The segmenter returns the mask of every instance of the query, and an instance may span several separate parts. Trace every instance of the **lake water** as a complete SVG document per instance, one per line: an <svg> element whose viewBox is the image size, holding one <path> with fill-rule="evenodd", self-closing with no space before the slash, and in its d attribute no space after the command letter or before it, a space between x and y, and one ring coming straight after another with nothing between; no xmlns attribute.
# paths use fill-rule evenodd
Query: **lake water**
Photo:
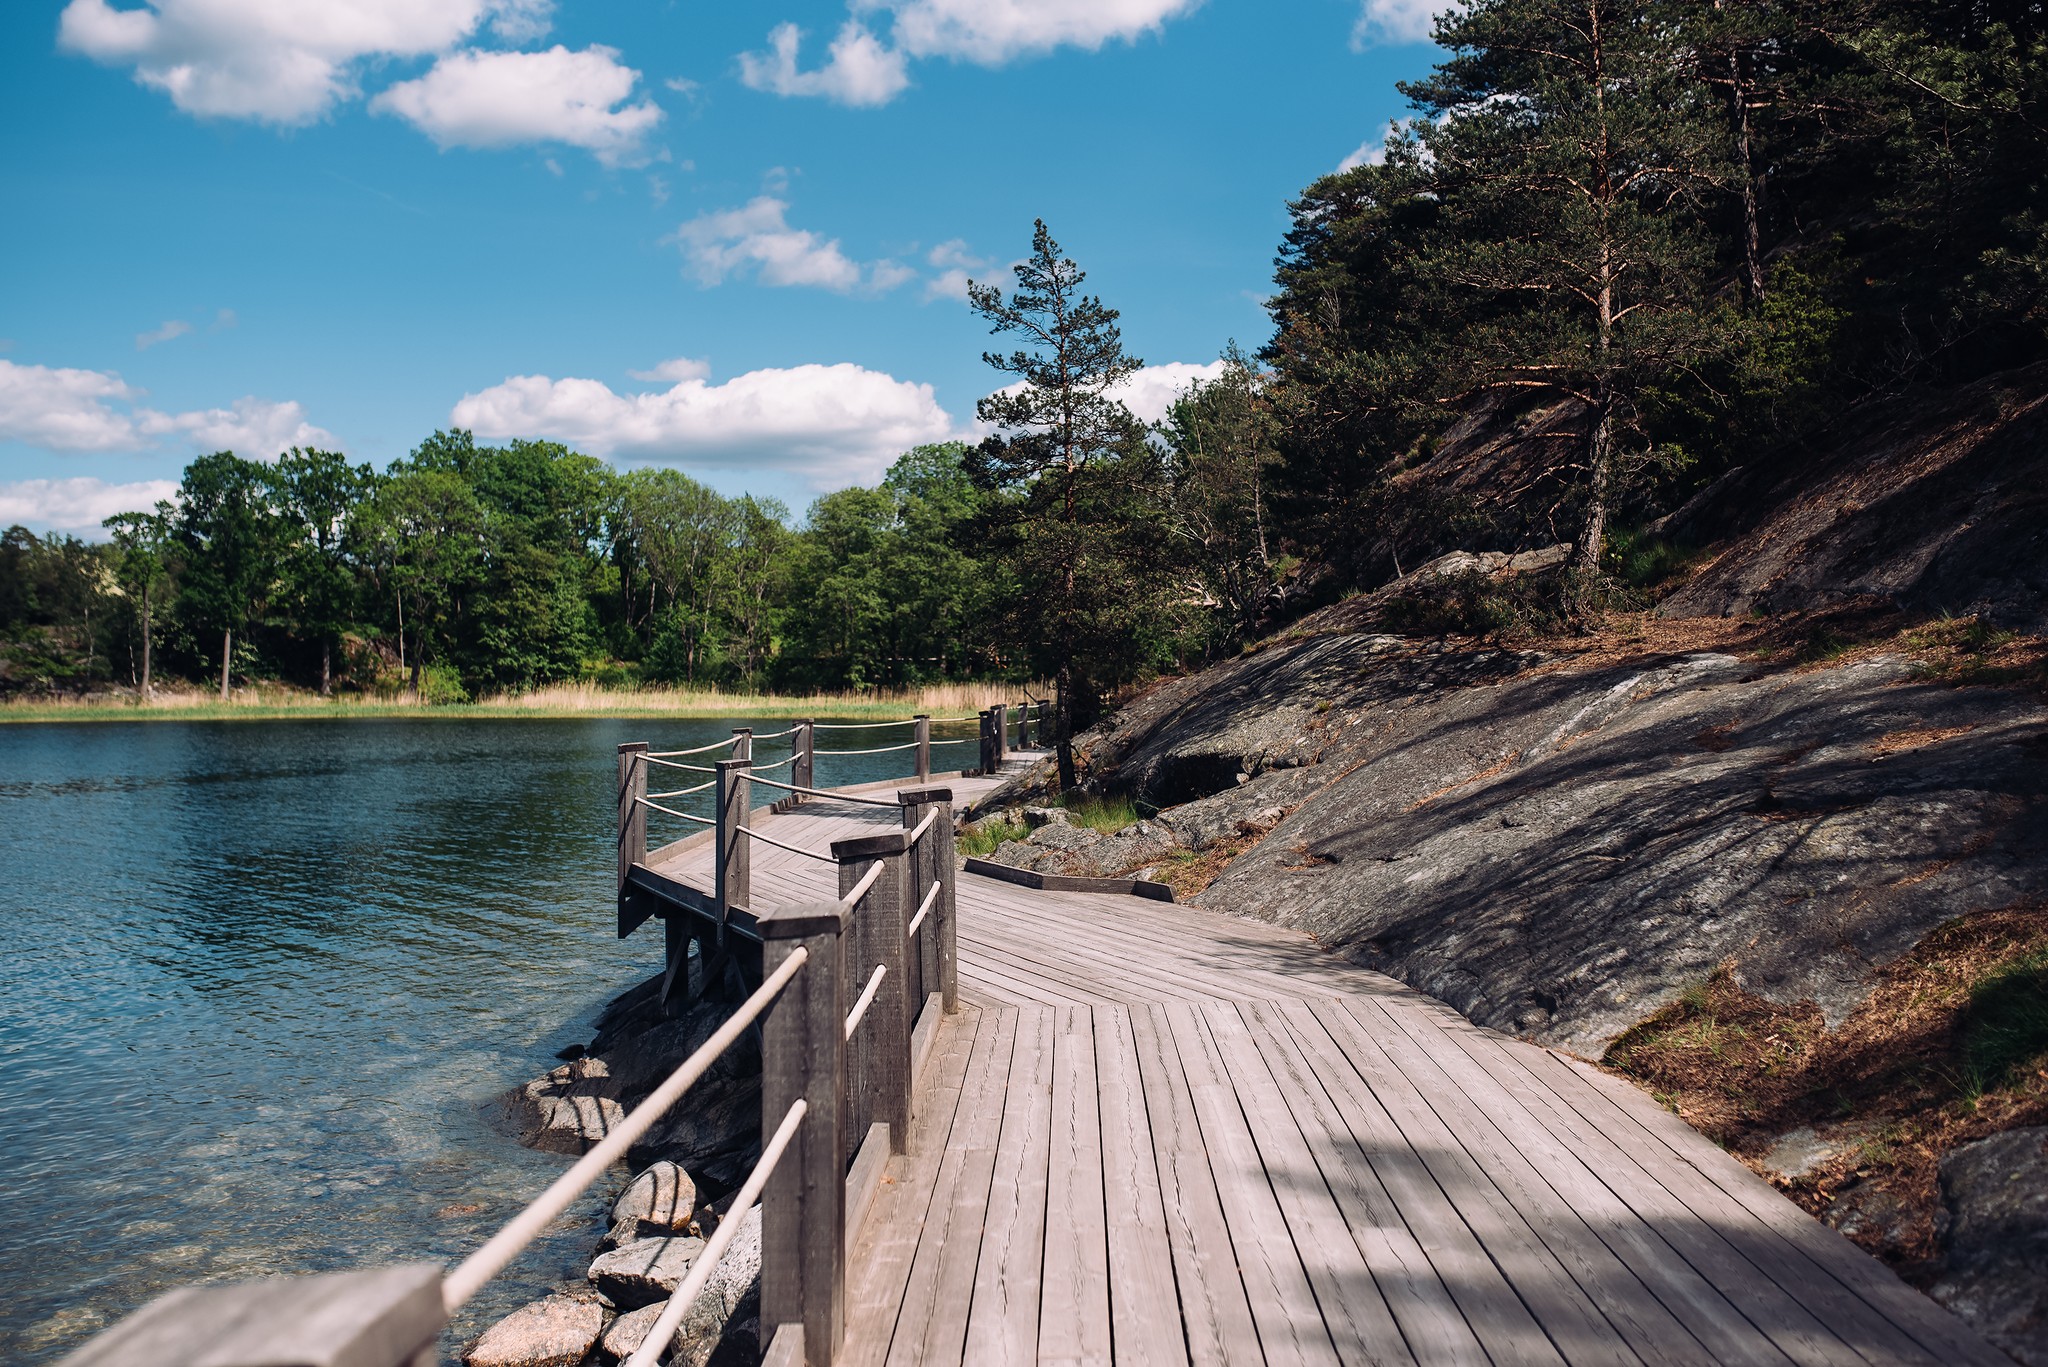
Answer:
<svg viewBox="0 0 2048 1367"><path fill-rule="evenodd" d="M561 1171L567 1159L526 1151L481 1123L479 1103L551 1066L556 1049L584 1040L603 1002L660 966L659 926L614 938L615 744L637 739L675 750L723 737L736 722L421 719L343 722L117 723L0 726L0 1062L0 1362L46 1363L161 1291L183 1283L464 1256ZM600 1191L471 1304L443 1342L448 1349L554 1283L580 1277L599 1231ZM905 775L912 765L900 754L819 761L818 781L835 785ZM831 733L819 745L850 749L908 737L900 730ZM654 815L651 841L686 833L681 822Z"/></svg>

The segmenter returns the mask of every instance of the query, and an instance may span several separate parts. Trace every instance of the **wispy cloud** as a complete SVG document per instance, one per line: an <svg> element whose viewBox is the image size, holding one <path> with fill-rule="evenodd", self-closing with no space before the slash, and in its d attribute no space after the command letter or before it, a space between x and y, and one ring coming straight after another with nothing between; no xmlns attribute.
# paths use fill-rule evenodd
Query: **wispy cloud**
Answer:
<svg viewBox="0 0 2048 1367"><path fill-rule="evenodd" d="M247 395L227 407L169 413L139 405L142 394L113 372L19 364L0 359L0 438L62 453L137 452L171 447L194 451L231 448L250 458L269 459L290 446L335 446L335 435L310 423L302 406L297 401L271 401Z"/></svg>
<svg viewBox="0 0 2048 1367"><path fill-rule="evenodd" d="M597 45L577 52L559 45L538 52L462 51L441 57L425 75L390 87L370 101L372 111L397 115L424 131L441 147L495 148L527 143L558 143L587 150L606 166L641 165L651 158L646 141L665 115L651 99L633 99L641 73L620 63L618 50Z"/></svg>
<svg viewBox="0 0 2048 1367"><path fill-rule="evenodd" d="M136 350L145 350L153 346L173 340L192 331L192 325L182 320L173 320L166 321L154 330L135 335Z"/></svg>

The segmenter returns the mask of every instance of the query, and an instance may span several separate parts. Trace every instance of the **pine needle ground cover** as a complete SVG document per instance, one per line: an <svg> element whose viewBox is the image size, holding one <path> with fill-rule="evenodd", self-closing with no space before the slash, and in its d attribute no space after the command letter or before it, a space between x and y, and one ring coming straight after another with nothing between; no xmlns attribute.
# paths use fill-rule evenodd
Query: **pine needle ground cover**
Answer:
<svg viewBox="0 0 2048 1367"><path fill-rule="evenodd" d="M1616 1040L1602 1063L1646 1087L1676 1113L1767 1177L1809 1211L1825 1218L1843 1201L1866 1205L1874 1194L1892 1214L1884 1220L1833 1219L1839 1228L1909 1277L1932 1275L1937 1252L1938 1161L1957 1146L2010 1129L2048 1123L2048 908L2032 906L1979 914L1949 922L1880 974L1878 985L1861 1008L1831 1031L1813 1005L1778 1006L1746 991L1724 969ZM1791 1179L1769 1170L1763 1158L1783 1136L1802 1127L1850 1137L1836 1152Z"/></svg>

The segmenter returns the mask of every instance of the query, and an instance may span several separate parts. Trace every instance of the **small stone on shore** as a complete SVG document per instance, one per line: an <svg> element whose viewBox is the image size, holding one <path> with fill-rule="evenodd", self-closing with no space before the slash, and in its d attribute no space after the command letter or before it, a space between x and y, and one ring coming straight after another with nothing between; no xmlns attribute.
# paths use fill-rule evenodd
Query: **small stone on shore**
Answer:
<svg viewBox="0 0 2048 1367"><path fill-rule="evenodd" d="M462 1357L468 1367L578 1367L597 1341L603 1326L603 1308L594 1300L556 1293L531 1303L490 1327Z"/></svg>
<svg viewBox="0 0 2048 1367"><path fill-rule="evenodd" d="M704 1245L702 1238L678 1237L641 1239L604 1254L591 1264L587 1275L602 1296L622 1310L636 1309L668 1297L681 1282Z"/></svg>

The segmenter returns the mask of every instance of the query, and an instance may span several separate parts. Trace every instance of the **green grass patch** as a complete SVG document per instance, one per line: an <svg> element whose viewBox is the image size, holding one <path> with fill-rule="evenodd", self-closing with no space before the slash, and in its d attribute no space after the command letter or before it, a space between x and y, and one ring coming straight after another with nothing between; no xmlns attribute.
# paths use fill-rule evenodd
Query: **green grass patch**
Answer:
<svg viewBox="0 0 2048 1367"><path fill-rule="evenodd" d="M1067 812L1072 824L1107 834L1113 834L1137 823L1142 817L1134 801L1128 798L1082 797L1063 795L1059 803Z"/></svg>
<svg viewBox="0 0 2048 1367"><path fill-rule="evenodd" d="M957 850L964 857L985 858L992 854L1005 842L1024 839L1029 829L1021 819L1001 817L991 817L965 825L958 839Z"/></svg>
<svg viewBox="0 0 2048 1367"><path fill-rule="evenodd" d="M2009 962L1980 979L1970 988L1969 1001L1959 1021L1963 1058L1965 1096L1973 1098L2010 1082L2048 1058L2048 949L2042 949Z"/></svg>

